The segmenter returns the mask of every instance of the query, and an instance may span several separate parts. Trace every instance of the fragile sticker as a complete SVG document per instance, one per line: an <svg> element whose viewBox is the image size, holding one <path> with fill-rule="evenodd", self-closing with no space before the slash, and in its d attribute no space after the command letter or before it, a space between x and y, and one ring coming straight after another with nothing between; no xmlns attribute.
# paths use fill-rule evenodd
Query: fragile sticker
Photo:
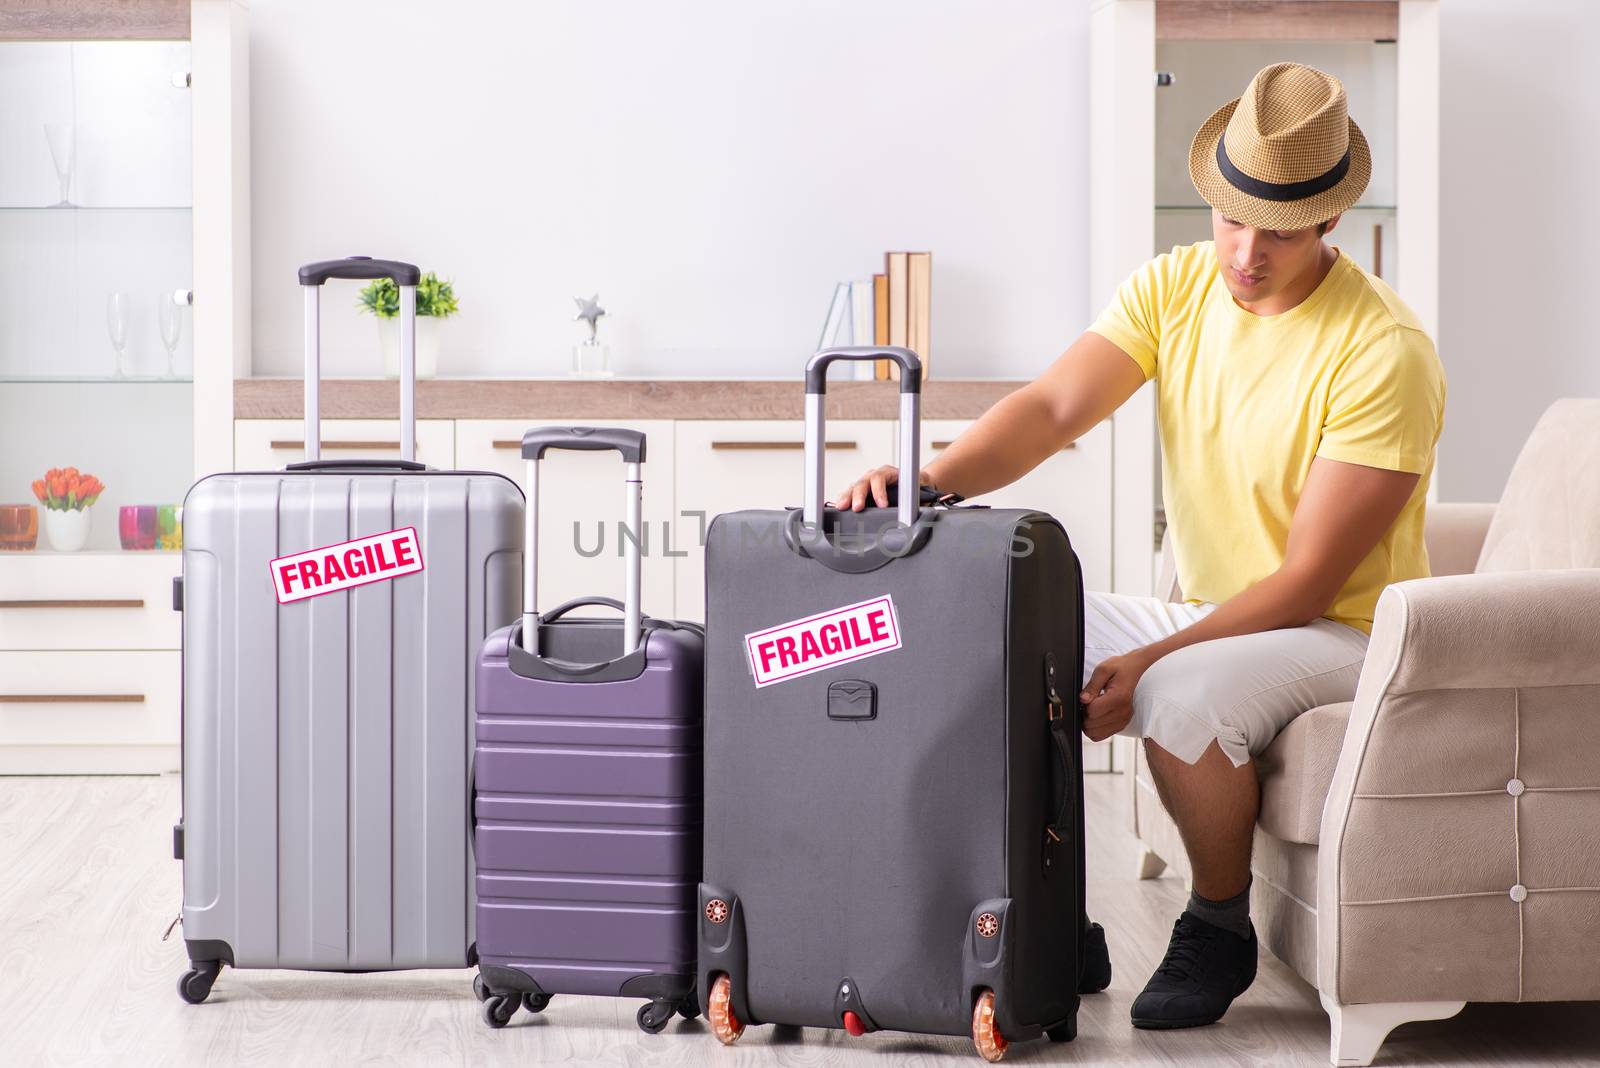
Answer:
<svg viewBox="0 0 1600 1068"><path fill-rule="evenodd" d="M415 527L407 527L276 558L269 565L279 605L423 571L424 565Z"/></svg>
<svg viewBox="0 0 1600 1068"><path fill-rule="evenodd" d="M757 688L795 678L838 665L901 648L901 640L892 597L886 595L768 628L746 635L747 653Z"/></svg>

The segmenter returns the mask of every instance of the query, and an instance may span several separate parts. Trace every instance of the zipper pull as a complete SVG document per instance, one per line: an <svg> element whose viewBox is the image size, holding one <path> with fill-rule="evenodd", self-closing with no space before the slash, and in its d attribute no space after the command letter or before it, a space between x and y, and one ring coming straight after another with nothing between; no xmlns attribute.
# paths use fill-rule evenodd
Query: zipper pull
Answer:
<svg viewBox="0 0 1600 1068"><path fill-rule="evenodd" d="M166 930L161 939L164 942L168 941L174 929L182 924L182 915L181 910Z"/></svg>

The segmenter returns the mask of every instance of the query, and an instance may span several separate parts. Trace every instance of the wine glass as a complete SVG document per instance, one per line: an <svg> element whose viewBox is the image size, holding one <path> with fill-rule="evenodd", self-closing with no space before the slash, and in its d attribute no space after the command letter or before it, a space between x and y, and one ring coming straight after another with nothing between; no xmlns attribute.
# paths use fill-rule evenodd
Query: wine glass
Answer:
<svg viewBox="0 0 1600 1068"><path fill-rule="evenodd" d="M181 333L181 309L172 291L163 290L158 296L158 320L161 339L168 355L167 370L168 377L176 377L175 364L175 353L178 346Z"/></svg>
<svg viewBox="0 0 1600 1068"><path fill-rule="evenodd" d="M58 178L61 199L54 207L72 207L68 197L71 183L75 159L75 147L74 126L70 124L47 123L44 127L52 159Z"/></svg>
<svg viewBox="0 0 1600 1068"><path fill-rule="evenodd" d="M125 377L123 369L123 355L127 339L128 296L122 292L112 292L108 298L106 312L108 333L116 355L115 377Z"/></svg>

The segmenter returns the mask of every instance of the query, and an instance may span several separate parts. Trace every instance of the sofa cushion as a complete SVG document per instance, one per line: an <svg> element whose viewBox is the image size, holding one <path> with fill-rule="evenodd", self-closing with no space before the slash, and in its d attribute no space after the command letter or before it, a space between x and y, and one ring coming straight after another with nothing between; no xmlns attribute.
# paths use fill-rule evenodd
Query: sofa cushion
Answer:
<svg viewBox="0 0 1600 1068"><path fill-rule="evenodd" d="M1284 841L1313 845L1318 844L1323 810L1332 781L1351 712L1352 702L1343 702L1315 707L1290 722L1256 761L1261 790L1260 826L1267 832Z"/></svg>
<svg viewBox="0 0 1600 1068"><path fill-rule="evenodd" d="M1531 569L1600 567L1600 496L1600 398L1564 398L1553 403L1538 421L1515 462L1487 533L1476 570L1482 573Z"/></svg>

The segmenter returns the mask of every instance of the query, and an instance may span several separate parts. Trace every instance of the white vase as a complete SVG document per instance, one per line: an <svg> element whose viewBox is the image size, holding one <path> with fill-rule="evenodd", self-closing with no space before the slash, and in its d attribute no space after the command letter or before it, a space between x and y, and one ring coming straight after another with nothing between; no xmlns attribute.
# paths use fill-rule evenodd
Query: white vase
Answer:
<svg viewBox="0 0 1600 1068"><path fill-rule="evenodd" d="M439 336L442 320L434 316L419 316L417 320L416 355L416 374L418 378L435 377L437 370ZM396 379L399 375L399 316L391 319L378 319L378 326L384 357L385 375Z"/></svg>
<svg viewBox="0 0 1600 1068"><path fill-rule="evenodd" d="M47 538L53 550L61 552L73 552L81 550L87 542L91 524L91 507L78 510L68 510L44 509L44 519Z"/></svg>

